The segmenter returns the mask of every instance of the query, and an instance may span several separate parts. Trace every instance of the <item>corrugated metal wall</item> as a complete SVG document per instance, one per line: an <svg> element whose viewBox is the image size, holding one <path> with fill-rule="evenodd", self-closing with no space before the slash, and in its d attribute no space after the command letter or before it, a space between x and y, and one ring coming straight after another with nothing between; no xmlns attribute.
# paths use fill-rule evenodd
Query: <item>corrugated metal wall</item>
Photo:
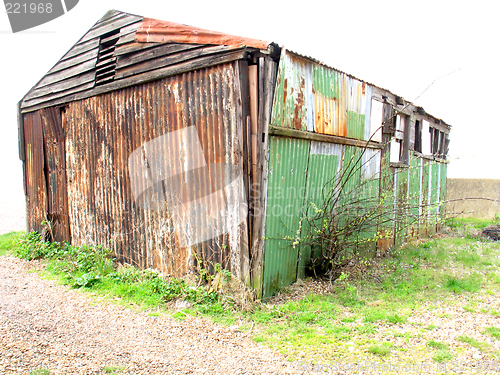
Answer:
<svg viewBox="0 0 500 375"><path fill-rule="evenodd" d="M341 192L335 208L339 225L348 224L353 217L370 214L372 218L364 228L345 239L353 249L370 252L378 249L383 251L394 245L399 246L410 237L427 234L434 231L439 221L438 214L444 212L441 203L444 199L446 164L417 154L410 150L408 160L391 164L389 144L382 151L372 144L365 149L351 145L312 141L301 132L290 133L290 138L274 136L270 137L269 158L269 181L267 195L266 235L263 292L264 297L272 295L278 289L305 275L305 270L314 249L300 249L293 246L293 238L300 236L311 230L306 223L299 224L312 202L319 207L323 201L323 187L332 188L336 181ZM278 127L364 140L370 139L371 133L381 124L371 127L371 112L373 87L348 75L283 49L278 69L271 124ZM388 120L384 124L384 139L390 142L392 118L395 114L392 105L385 104L378 107L378 117ZM383 212L371 213L381 200L384 204ZM375 140L382 141L382 133ZM408 126L407 132L415 128ZM341 142L332 138L331 142Z"/></svg>
<svg viewBox="0 0 500 375"><path fill-rule="evenodd" d="M371 87L365 83L345 74L301 57L289 51L283 50L280 62L272 115L272 120L273 125L320 133L347 137L364 140L368 140L370 136L369 116L365 116L369 111L371 100Z"/></svg>
<svg viewBox="0 0 500 375"><path fill-rule="evenodd" d="M238 276L248 271L247 223L226 223L230 231L196 245L183 247L168 204L156 209L143 209L134 197L131 188L132 183L144 190L152 185L152 176L144 175L142 179L132 182L128 165L130 155L151 141L170 132L194 126L208 167L208 172L202 168L193 170L175 189L184 193L183 199L189 199L203 191L223 187L234 177L227 172L216 174L211 165L225 163L242 170L242 138L241 97L238 67L235 62L184 74L74 102L69 103L63 115L63 125L66 136L66 161L68 188L69 213L73 244L94 243L112 248L120 261L159 269L170 275L178 276L187 273L194 265L195 256L211 269L211 263L219 263ZM171 149L167 155L145 155L151 162L171 158L179 165L190 163L190 155L180 149ZM221 219L216 216L212 218L198 217L201 230L208 230L210 220ZM166 204L167 198L156 197L157 201ZM168 195L169 186L165 183L162 188ZM194 140L184 139L181 143L186 145ZM222 220L233 220L230 214ZM153 194L163 193L161 188Z"/></svg>
<svg viewBox="0 0 500 375"><path fill-rule="evenodd" d="M368 210L378 201L379 191L380 161L380 150L365 150L351 146L292 138L272 136L270 142L269 181L267 196L266 233L263 296L270 296L278 289L291 283L298 277L304 277L311 257L311 249L293 246L294 238L302 236L311 229L307 221L300 224L300 220L307 214L314 215L314 206L321 208L325 198L333 188L340 189L343 195L339 197L337 205L339 225L360 214L363 209ZM376 225L346 239L359 249L368 250L375 248L374 239L378 229Z"/></svg>
<svg viewBox="0 0 500 375"><path fill-rule="evenodd" d="M307 140L277 137L270 137L270 152L267 200L264 264L263 291L263 296L270 296L278 289L293 282L296 278L298 253L296 248L291 247L291 241L283 239L281 237L293 237L297 235L304 199L310 144Z"/></svg>
<svg viewBox="0 0 500 375"><path fill-rule="evenodd" d="M40 232L44 229L41 223L47 219L47 208L48 210L46 183L44 169L45 162L43 140L42 122L40 112L38 111L24 115L24 133L25 159L24 163L25 169L26 199L27 209L27 230Z"/></svg>
<svg viewBox="0 0 500 375"><path fill-rule="evenodd" d="M315 207L321 207L329 191L334 188L337 182L340 163L344 150L344 146L336 144L330 143L311 141L310 148L309 161L307 169L307 174L305 194L303 197L303 205L302 214L314 215L315 211ZM321 249L313 249L301 247L299 250L299 257L297 274L299 278L304 277L306 273L306 268L310 262L311 254L312 250L315 253ZM302 222L301 236L307 233L311 230L309 222ZM315 223L315 225L321 226L321 223Z"/></svg>

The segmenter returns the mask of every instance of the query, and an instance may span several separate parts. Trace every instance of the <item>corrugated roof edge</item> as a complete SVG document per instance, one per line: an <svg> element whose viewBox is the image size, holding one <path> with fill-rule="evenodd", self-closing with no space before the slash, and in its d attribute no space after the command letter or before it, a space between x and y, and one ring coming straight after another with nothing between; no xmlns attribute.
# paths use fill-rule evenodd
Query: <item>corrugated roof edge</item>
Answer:
<svg viewBox="0 0 500 375"><path fill-rule="evenodd" d="M144 17L143 20L136 33L136 42L170 43L206 44L217 45L241 45L266 50L271 43L266 41L233 35L221 32L204 29L168 21L165 21Z"/></svg>
<svg viewBox="0 0 500 375"><path fill-rule="evenodd" d="M386 92L396 97L403 98L387 89L381 87L374 84L358 78L353 75L340 70L326 64L312 57L304 55L288 49L285 50L296 56L310 61L317 64L336 71L346 75L361 82L363 82L378 89ZM423 107L418 106L411 102L412 101L405 100L408 104L413 105L418 113L422 115L426 115L434 120L435 123L444 125L451 128L451 125L447 124L445 121L430 114L425 111ZM283 45L281 48L285 48Z"/></svg>

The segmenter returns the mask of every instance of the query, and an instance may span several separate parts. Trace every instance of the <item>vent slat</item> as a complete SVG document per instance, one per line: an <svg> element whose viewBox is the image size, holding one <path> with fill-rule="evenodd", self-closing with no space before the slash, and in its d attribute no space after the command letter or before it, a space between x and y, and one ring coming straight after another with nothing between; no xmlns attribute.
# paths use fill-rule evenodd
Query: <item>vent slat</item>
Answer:
<svg viewBox="0 0 500 375"><path fill-rule="evenodd" d="M118 29L106 34L101 36L99 43L99 50L97 62L96 66L96 74L95 85L101 85L113 81L115 76L116 61L118 61L114 55L115 50L115 46L120 36L120 30Z"/></svg>

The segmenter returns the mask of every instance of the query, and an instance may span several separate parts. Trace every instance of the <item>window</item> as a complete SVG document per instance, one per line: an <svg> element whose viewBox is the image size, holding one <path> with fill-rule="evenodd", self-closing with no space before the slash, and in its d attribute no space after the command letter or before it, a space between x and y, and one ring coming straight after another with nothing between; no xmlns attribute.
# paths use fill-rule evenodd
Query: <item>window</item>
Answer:
<svg viewBox="0 0 500 375"><path fill-rule="evenodd" d="M431 133L430 135L431 130L429 122L423 119L422 124L422 135L421 139L422 143L421 153L424 155L431 155Z"/></svg>
<svg viewBox="0 0 500 375"><path fill-rule="evenodd" d="M383 108L384 104L376 100L372 99L371 104L370 127L370 132L371 140L377 142L382 142L382 130L381 128L383 120Z"/></svg>
<svg viewBox="0 0 500 375"><path fill-rule="evenodd" d="M421 122L420 120L416 120L415 125L415 136L414 151L421 153L422 153L422 133Z"/></svg>
<svg viewBox="0 0 500 375"><path fill-rule="evenodd" d="M401 141L393 138L391 141L390 146L390 162L393 163L400 163L401 161L401 149L402 149L401 145Z"/></svg>
<svg viewBox="0 0 500 375"><path fill-rule="evenodd" d="M395 130L393 138L391 139L390 150L390 163L408 163L408 141L410 140L405 140L405 133L408 126L409 119L408 116L401 114L397 114L395 120Z"/></svg>
<svg viewBox="0 0 500 375"><path fill-rule="evenodd" d="M448 134L434 127L426 120L416 120L415 127L415 139L414 150L424 155L445 158L448 152L449 138Z"/></svg>
<svg viewBox="0 0 500 375"><path fill-rule="evenodd" d="M449 144L449 140L447 135L443 132L437 129L431 127L432 155L433 155L437 157L444 158L446 157L447 151L447 145Z"/></svg>

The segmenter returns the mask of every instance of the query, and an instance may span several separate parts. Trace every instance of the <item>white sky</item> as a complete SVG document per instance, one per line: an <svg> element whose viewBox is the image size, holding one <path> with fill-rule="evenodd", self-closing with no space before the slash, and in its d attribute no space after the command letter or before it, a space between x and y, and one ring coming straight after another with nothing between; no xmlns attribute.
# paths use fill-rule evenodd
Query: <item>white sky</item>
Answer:
<svg viewBox="0 0 500 375"><path fill-rule="evenodd" d="M426 111L452 125L449 177L478 178L500 178L499 158L500 118L496 113L500 100L499 46L500 42L500 2L496 0L472 2L441 0L397 1L370 0L290 1L256 0L249 2L206 0L176 1L80 0L79 4L67 14L55 20L24 32L12 34L5 9L0 5L1 76L0 165L1 171L0 202L22 202L24 198L22 186L22 168L18 156L17 123L16 104L23 96L77 41L108 10L115 9L139 15L275 42L299 53L313 57L329 65L388 90L424 107ZM442 77L416 100L415 99L438 77Z"/></svg>

